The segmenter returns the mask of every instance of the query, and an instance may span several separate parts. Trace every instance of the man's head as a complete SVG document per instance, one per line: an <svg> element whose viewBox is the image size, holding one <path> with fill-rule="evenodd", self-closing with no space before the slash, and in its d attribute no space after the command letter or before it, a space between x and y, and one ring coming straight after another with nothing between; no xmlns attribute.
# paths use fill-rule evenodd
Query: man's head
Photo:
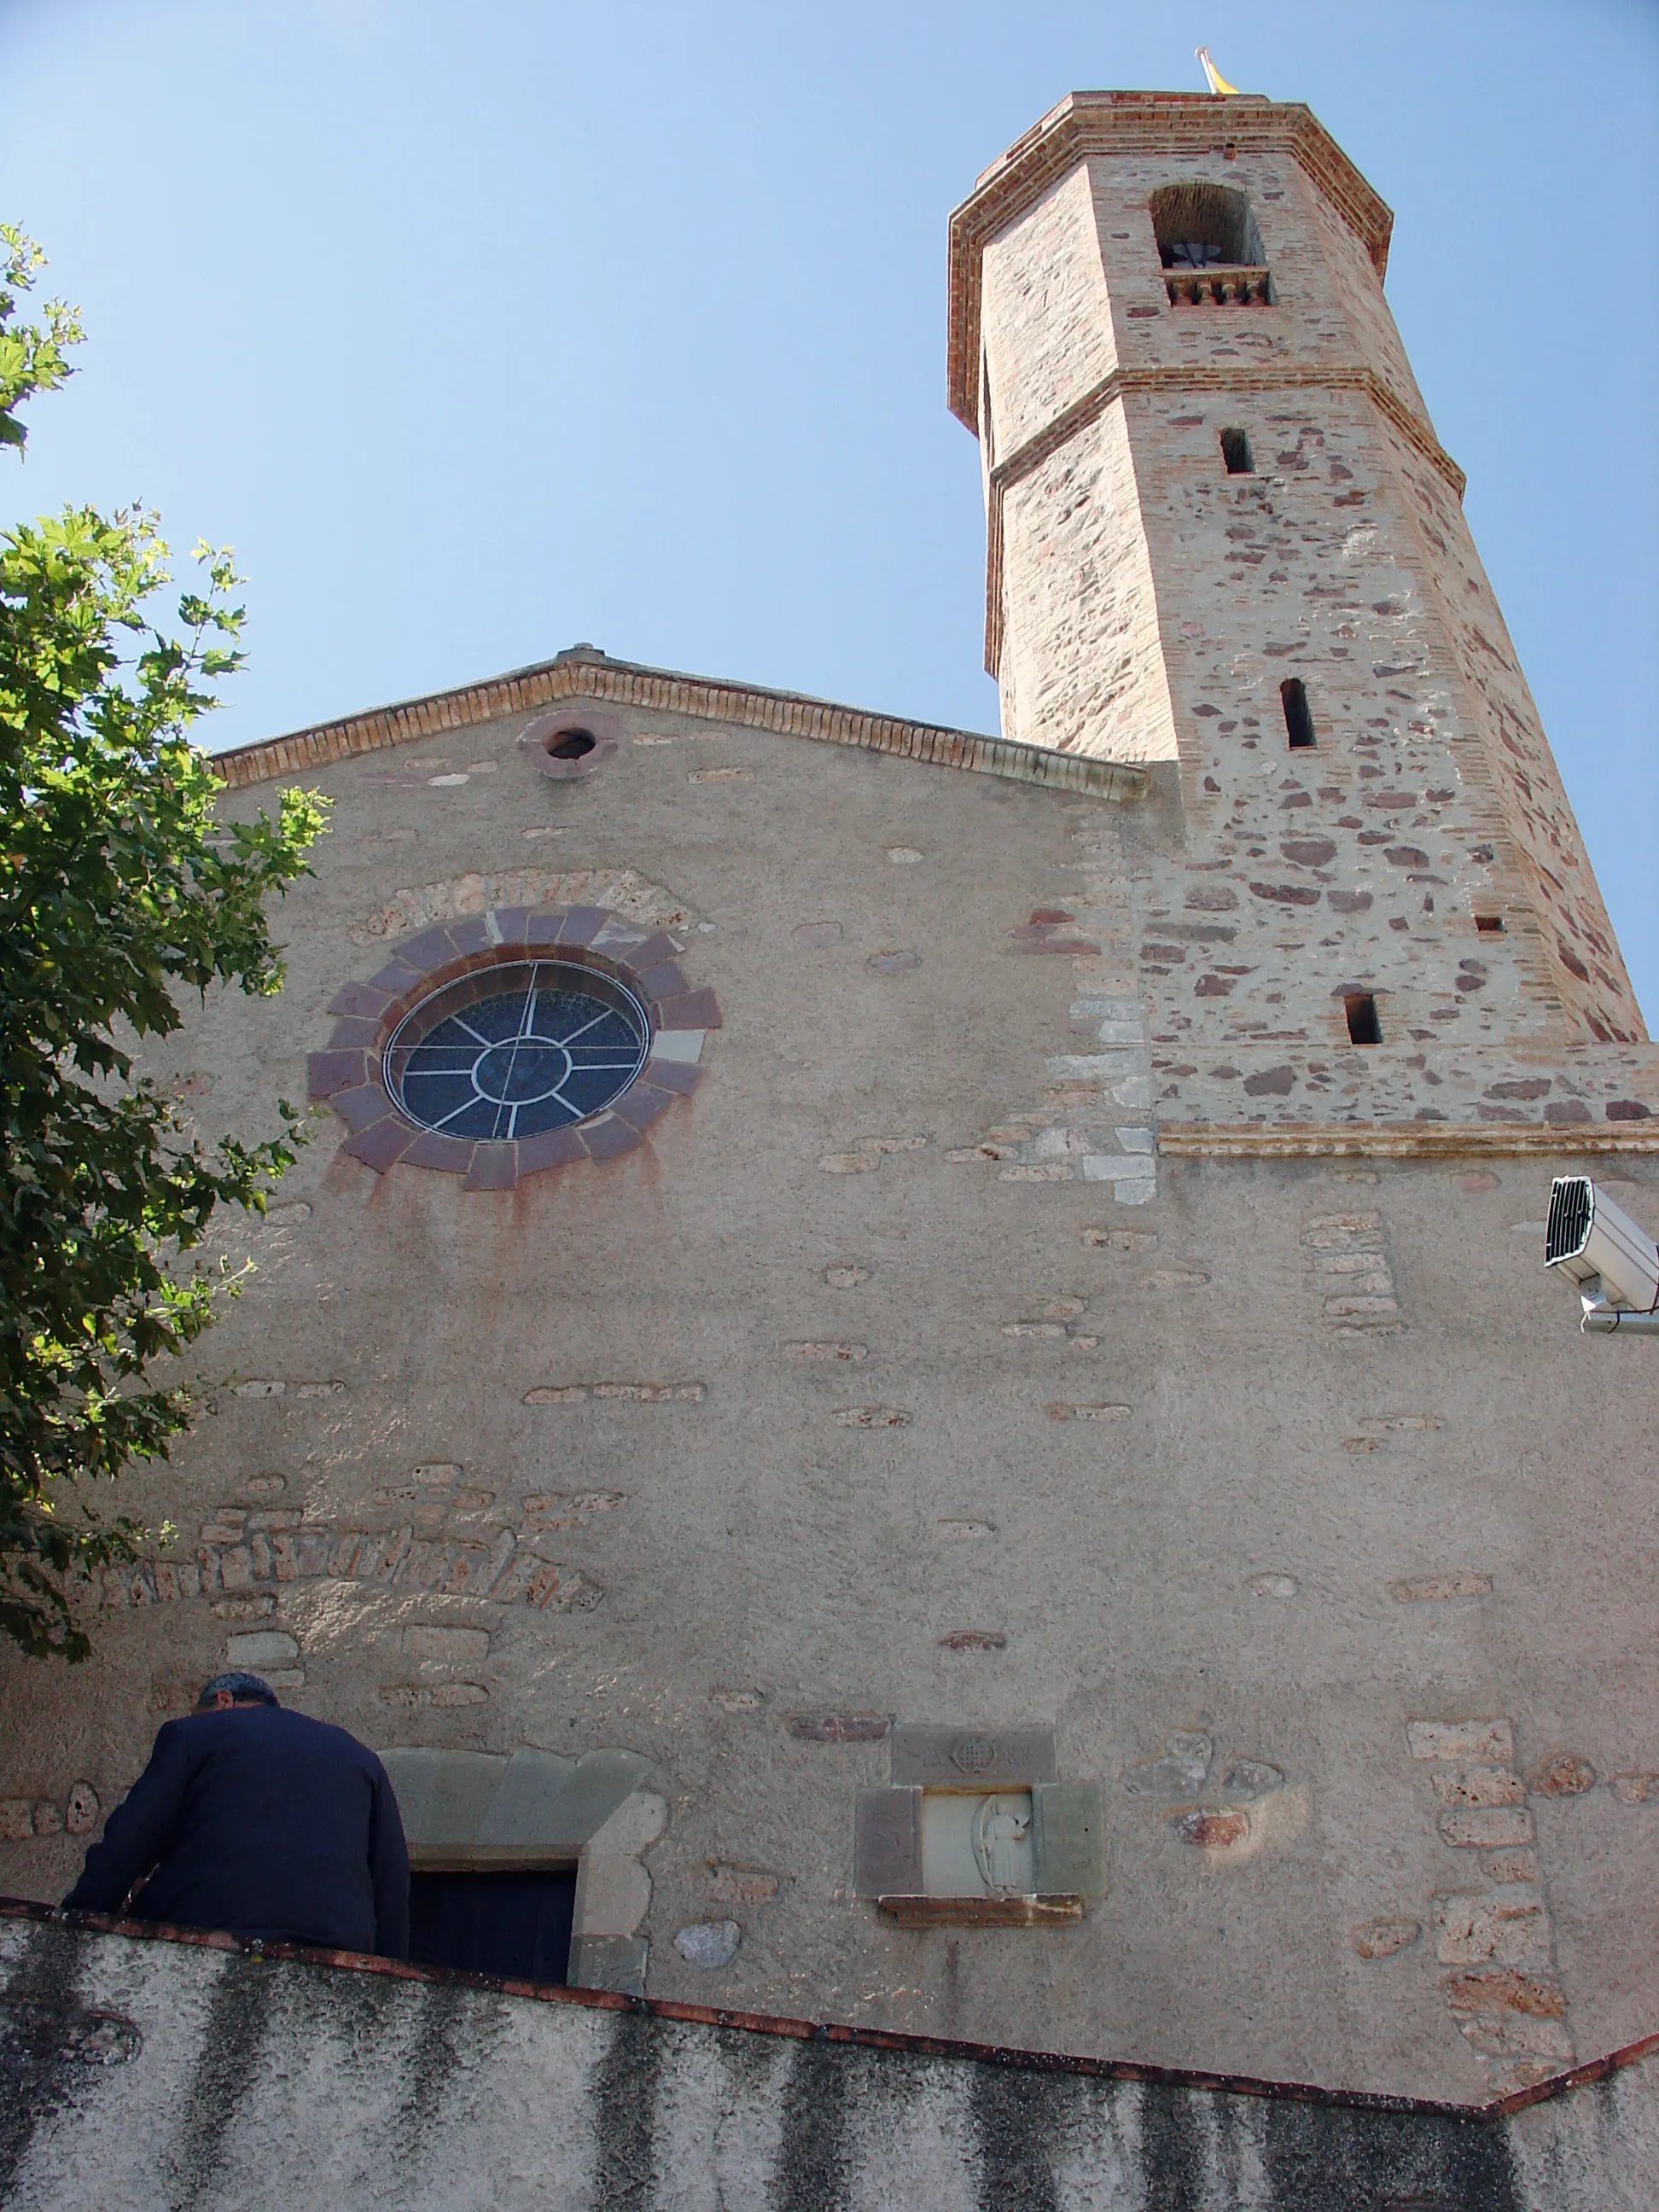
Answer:
<svg viewBox="0 0 1659 2212"><path fill-rule="evenodd" d="M243 1705L278 1706L279 1701L269 1685L258 1675L240 1671L231 1671L216 1675L206 1683L199 1692L194 1710L198 1713Z"/></svg>

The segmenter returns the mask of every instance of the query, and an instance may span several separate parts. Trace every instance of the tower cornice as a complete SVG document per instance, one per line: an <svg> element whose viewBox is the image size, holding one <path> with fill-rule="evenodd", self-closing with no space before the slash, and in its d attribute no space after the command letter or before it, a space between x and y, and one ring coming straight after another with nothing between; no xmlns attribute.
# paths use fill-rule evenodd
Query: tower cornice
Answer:
<svg viewBox="0 0 1659 2212"><path fill-rule="evenodd" d="M1304 104L1180 93L1073 92L982 172L971 195L952 214L950 223L949 404L962 422L977 434L981 254L987 242L1037 200L1056 180L1093 154L1159 152L1229 155L1269 149L1290 154L1365 246L1380 280L1385 272L1393 214Z"/></svg>

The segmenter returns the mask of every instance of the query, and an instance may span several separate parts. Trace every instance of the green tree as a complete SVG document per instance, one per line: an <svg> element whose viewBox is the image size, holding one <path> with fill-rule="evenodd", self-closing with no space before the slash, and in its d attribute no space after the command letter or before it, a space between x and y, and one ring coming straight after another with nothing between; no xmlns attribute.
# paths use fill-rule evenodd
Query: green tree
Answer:
<svg viewBox="0 0 1659 2212"><path fill-rule="evenodd" d="M76 1581L133 1553L146 1533L129 1517L101 1518L73 1486L167 1454L192 1414L188 1390L155 1374L201 1334L238 1275L193 1251L221 1204L258 1212L304 1134L296 1112L281 1102L282 1133L253 1144L227 1136L211 1152L191 1136L170 1098L134 1070L133 1048L180 1026L174 988L202 994L214 983L274 994L283 971L264 914L267 896L308 872L305 854L325 824L325 799L285 790L275 819L217 825L218 778L188 732L242 659L229 555L198 546L205 583L178 599L179 635L150 619L170 573L154 514L75 507L0 534L0 1627L31 1655L82 1658L89 1647L72 1601ZM74 310L52 301L36 325L16 319L43 257L16 229L0 226L0 445L23 447L22 404L64 383L81 329Z"/></svg>

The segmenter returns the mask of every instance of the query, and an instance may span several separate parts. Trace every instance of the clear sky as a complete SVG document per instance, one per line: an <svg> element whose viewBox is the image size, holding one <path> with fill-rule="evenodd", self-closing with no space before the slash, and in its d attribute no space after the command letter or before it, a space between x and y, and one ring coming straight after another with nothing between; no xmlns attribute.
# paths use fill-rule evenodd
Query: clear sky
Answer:
<svg viewBox="0 0 1659 2212"><path fill-rule="evenodd" d="M1310 103L1397 213L1388 290L1442 441L1469 472L1467 509L1535 692L1650 1018L1659 1028L1659 690L1655 664L1659 27L1656 0L0 0L0 203L52 256L50 282L84 309L91 339L70 391L36 406L27 465L0 464L0 522L73 500L158 506L173 543L232 542L248 580L250 666L206 736L226 745L538 659L583 638L621 658L769 684L984 731L996 727L994 690L981 670L982 526L975 448L944 405L945 217L981 167L1072 88L1201 88L1192 49L1202 39L1235 83Z"/></svg>

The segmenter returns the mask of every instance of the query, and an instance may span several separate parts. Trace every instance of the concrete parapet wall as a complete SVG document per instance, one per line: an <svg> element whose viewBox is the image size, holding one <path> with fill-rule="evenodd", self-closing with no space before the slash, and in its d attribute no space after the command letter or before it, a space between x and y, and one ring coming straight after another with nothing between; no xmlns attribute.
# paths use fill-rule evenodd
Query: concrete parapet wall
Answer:
<svg viewBox="0 0 1659 2212"><path fill-rule="evenodd" d="M1387 2206L1479 2207L1483 2212L1632 2212L1649 2205L1659 2136L1659 2058L1649 2043L1489 2109L1352 2097L1297 2085L1229 2082L1125 2065L1034 2059L954 2045L719 2015L568 1991L514 1994L464 1978L311 1954L269 1958L210 1947L231 1939L141 1937L11 1916L0 1923L0 2194L14 2212L268 2212L298 2205L462 2212L467 2208L672 2208L680 2212L878 2212L902 2203L938 2212L1340 2212Z"/></svg>

